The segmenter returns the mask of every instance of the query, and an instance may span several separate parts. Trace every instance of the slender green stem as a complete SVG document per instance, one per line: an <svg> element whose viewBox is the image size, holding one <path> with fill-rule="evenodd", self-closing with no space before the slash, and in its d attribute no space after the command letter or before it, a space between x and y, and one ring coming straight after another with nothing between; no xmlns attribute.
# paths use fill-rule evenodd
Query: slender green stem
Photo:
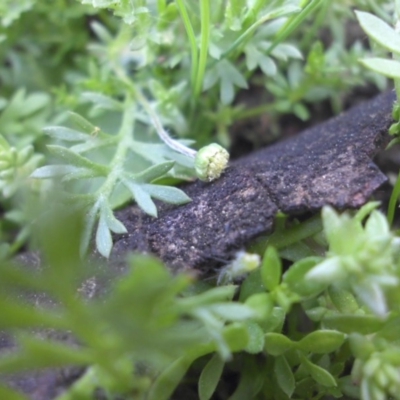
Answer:
<svg viewBox="0 0 400 400"><path fill-rule="evenodd" d="M92 367L87 369L83 375L73 384L69 390L63 393L56 398L56 400L71 400L75 398L86 398L84 397L90 398L93 394L98 384L98 379L95 373L95 369Z"/></svg>
<svg viewBox="0 0 400 400"><path fill-rule="evenodd" d="M375 1L377 0L368 0L365 6L366 6L367 9L370 8L371 12L382 19L388 22L388 14L383 10L385 9L381 7L383 6L377 2ZM397 7L397 5L394 6Z"/></svg>
<svg viewBox="0 0 400 400"><path fill-rule="evenodd" d="M198 52L196 39L194 31L188 14L183 0L176 0L177 5L183 21L186 31L190 43L191 51L191 82L193 90L195 86L196 78L198 67Z"/></svg>
<svg viewBox="0 0 400 400"><path fill-rule="evenodd" d="M207 64L210 35L211 28L210 23L210 0L201 0L200 3L201 25L201 39L199 59L198 67L194 91L195 98L198 98L202 90L204 76Z"/></svg>
<svg viewBox="0 0 400 400"><path fill-rule="evenodd" d="M133 101L128 94L126 97L123 117L120 130L118 135L120 139L117 146L116 151L109 167L110 172L104 182L98 190L99 200L102 196L107 199L110 196L116 183L120 178L129 148L129 146L132 140L132 130L134 126L135 116Z"/></svg>
<svg viewBox="0 0 400 400"><path fill-rule="evenodd" d="M400 195L400 172L399 174L394 187L392 193L390 197L389 206L388 204L387 218L390 225L392 225L394 220L395 210L397 205L397 201Z"/></svg>
<svg viewBox="0 0 400 400"><path fill-rule="evenodd" d="M317 33L326 20L327 13L329 9L330 4L329 2L325 2L318 13L314 20L313 25L312 23L311 29L307 30L307 31L303 38L301 39L300 48L309 48L318 36Z"/></svg>
<svg viewBox="0 0 400 400"><path fill-rule="evenodd" d="M250 21L257 16L261 9L264 5L265 4L265 0L256 0L252 7L248 10L244 18L244 22L243 23L244 27L248 27L250 25Z"/></svg>
<svg viewBox="0 0 400 400"><path fill-rule="evenodd" d="M299 11L298 7L292 6L288 13L288 7L282 7L271 12L266 14L258 20L243 32L233 43L227 50L222 53L221 58L225 58L238 48L257 28L261 25L267 21L286 15L291 12ZM268 55L276 45L269 49L263 54ZM219 60L213 60L210 66L211 68Z"/></svg>
<svg viewBox="0 0 400 400"><path fill-rule="evenodd" d="M267 103L269 104L263 104L259 106L247 109L240 111L235 114L234 119L235 121L242 120L258 116L271 111L274 109L275 105L271 103Z"/></svg>
<svg viewBox="0 0 400 400"><path fill-rule="evenodd" d="M299 224L272 234L266 238L264 237L259 239L253 244L251 246L249 251L258 253L259 254L263 254L268 246L274 246L277 250L282 249L307 238L313 236L323 230L323 228L321 219L319 215L315 215L309 219Z"/></svg>
<svg viewBox="0 0 400 400"><path fill-rule="evenodd" d="M397 101L399 104L400 100L400 80L395 79L394 82L395 89Z"/></svg>
<svg viewBox="0 0 400 400"><path fill-rule="evenodd" d="M300 13L290 18L285 25L279 32L276 36L274 41L271 45L266 51L268 55L276 46L287 38L307 17L319 7L322 2L327 0L311 0Z"/></svg>
<svg viewBox="0 0 400 400"><path fill-rule="evenodd" d="M283 248L312 236L320 232L323 228L320 216L316 215L298 225L293 226L281 232L274 233L268 238L267 245L271 245L279 249Z"/></svg>

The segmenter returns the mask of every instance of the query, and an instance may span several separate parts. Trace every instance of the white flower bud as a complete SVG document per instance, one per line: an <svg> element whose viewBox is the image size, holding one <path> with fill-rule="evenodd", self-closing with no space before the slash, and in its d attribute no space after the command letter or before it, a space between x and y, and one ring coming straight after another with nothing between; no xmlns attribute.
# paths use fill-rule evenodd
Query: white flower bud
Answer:
<svg viewBox="0 0 400 400"><path fill-rule="evenodd" d="M213 143L200 149L197 153L195 160L195 168L197 176L200 180L206 181L210 182L220 177L223 172L227 166L229 159L229 153L221 146L215 143Z"/></svg>

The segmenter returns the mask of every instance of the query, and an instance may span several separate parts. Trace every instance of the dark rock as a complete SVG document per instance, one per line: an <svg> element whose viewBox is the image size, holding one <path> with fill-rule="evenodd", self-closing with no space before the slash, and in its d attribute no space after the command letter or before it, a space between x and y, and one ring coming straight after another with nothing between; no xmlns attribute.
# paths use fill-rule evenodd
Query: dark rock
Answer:
<svg viewBox="0 0 400 400"><path fill-rule="evenodd" d="M317 211L323 206L329 204L339 209L355 208L364 204L376 189L386 181L386 177L372 161L372 157L388 143L387 131L392 121L391 111L395 96L393 92L387 92L326 122L303 132L294 138L263 149L233 163L219 180L212 183L196 182L182 188L192 198L192 202L179 207L159 204L159 218L152 218L144 214L134 205L118 213L118 217L128 229L128 234L117 237L112 258L116 262L123 259L125 252L136 250L154 253L175 270L199 268L205 270L215 265L217 260L228 259L234 252L259 235L272 232L274 218L278 210L290 215L298 215Z"/></svg>

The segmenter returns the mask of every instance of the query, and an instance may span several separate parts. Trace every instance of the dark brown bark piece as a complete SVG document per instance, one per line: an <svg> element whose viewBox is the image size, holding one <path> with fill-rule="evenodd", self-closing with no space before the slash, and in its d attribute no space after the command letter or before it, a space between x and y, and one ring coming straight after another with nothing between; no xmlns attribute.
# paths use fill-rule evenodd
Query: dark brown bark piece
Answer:
<svg viewBox="0 0 400 400"><path fill-rule="evenodd" d="M121 260L127 251L146 251L156 254L175 270L199 268L206 270L215 265L217 261L226 260L246 243L258 236L272 231L274 218L278 210L290 215L298 215L319 210L323 206L329 204L339 209L358 207L365 203L374 191L387 180L371 159L378 151L384 148L388 141L387 130L391 123L391 110L395 97L391 91L356 107L322 124L307 130L291 139L266 148L234 162L218 181L211 183L196 182L182 187L192 199L191 203L178 207L159 204L159 218L152 218L144 214L134 205L118 213L118 217L126 226L129 233L116 238L112 260Z"/></svg>

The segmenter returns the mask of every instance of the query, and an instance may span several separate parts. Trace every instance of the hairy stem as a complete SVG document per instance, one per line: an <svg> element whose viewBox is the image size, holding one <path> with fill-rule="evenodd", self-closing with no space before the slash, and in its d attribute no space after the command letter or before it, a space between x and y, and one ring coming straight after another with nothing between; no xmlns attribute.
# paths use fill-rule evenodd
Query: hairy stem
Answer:
<svg viewBox="0 0 400 400"><path fill-rule="evenodd" d="M189 148L177 141L170 137L163 127L161 122L157 114L143 94L138 88L134 88L135 96L140 103L146 111L150 117L157 133L163 142L168 146L174 150L180 153L193 158L197 155L197 151Z"/></svg>
<svg viewBox="0 0 400 400"><path fill-rule="evenodd" d="M189 157L194 158L196 157L197 151L187 147L176 140L170 137L163 127L161 122L157 114L139 88L136 87L121 68L115 66L114 69L116 73L119 77L127 86L131 91L131 92L140 105L143 107L149 116L160 139L169 147L174 150Z"/></svg>
<svg viewBox="0 0 400 400"><path fill-rule="evenodd" d="M110 172L102 186L98 190L99 199L102 196L106 198L110 196L115 185L121 175L129 147L132 140L132 132L134 125L135 118L134 105L131 96L127 95L125 101L124 112L120 129L118 135L120 139L118 142L117 148L113 158L110 163L110 167L109 168Z"/></svg>

